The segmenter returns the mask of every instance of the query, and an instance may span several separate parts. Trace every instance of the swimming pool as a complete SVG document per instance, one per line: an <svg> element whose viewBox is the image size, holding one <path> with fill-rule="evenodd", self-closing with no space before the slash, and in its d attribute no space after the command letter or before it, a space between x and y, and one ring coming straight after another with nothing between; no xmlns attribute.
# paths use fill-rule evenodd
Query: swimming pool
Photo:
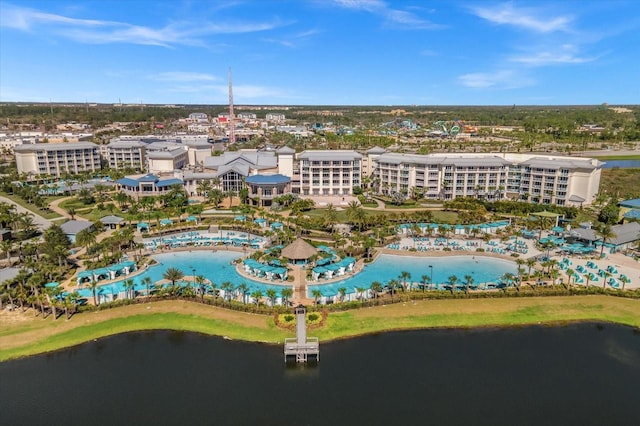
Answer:
<svg viewBox="0 0 640 426"><path fill-rule="evenodd" d="M325 285L320 281L315 285L308 285L308 297L313 297L311 292L315 289L320 290L323 296L334 296L338 294L338 289L343 287L347 290L347 294L355 293L355 287L369 289L373 281L377 281L385 285L390 279L398 279L402 271L408 271L411 275L410 282L420 282L422 274L431 278L432 271L434 283L446 283L450 275L457 275L459 284L467 274L474 278L474 284L478 285L496 281L505 273L517 274L517 264L509 260L490 257L469 255L463 256L425 257L402 256L387 254L381 254L375 261L365 266L364 270L344 280Z"/></svg>
<svg viewBox="0 0 640 426"><path fill-rule="evenodd" d="M279 297L282 289L287 287L291 288L291 285L271 285L253 281L242 276L236 272L236 267L230 262L242 257L242 253L230 251L218 251L213 253L208 251L180 251L160 254L152 256L158 263L142 273L131 278L135 284L134 288L138 291L147 290L141 281L146 277L150 277L154 283L163 279L163 273L169 268L177 268L186 276L201 275L216 284L219 289L223 282L229 281L236 287L243 283L247 285L250 293L259 289L264 293L271 288L276 290ZM124 280L99 286L100 294L105 295L119 294L125 291ZM92 298L92 291L88 288L84 288L77 291L81 298Z"/></svg>

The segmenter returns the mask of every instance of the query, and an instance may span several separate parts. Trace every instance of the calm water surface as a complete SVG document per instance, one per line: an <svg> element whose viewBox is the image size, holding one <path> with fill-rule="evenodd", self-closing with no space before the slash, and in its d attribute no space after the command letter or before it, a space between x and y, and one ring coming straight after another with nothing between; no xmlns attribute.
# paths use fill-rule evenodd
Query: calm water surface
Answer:
<svg viewBox="0 0 640 426"><path fill-rule="evenodd" d="M64 424L69 425L277 425L397 425L401 424L458 425L640 425L640 333L629 328L609 325L583 324L557 328L537 327L515 329L411 331L375 335L321 345L321 361L317 367L284 368L281 347L231 341L189 333L169 332L131 333L91 342L72 349L16 361L0 363L0 425Z"/></svg>

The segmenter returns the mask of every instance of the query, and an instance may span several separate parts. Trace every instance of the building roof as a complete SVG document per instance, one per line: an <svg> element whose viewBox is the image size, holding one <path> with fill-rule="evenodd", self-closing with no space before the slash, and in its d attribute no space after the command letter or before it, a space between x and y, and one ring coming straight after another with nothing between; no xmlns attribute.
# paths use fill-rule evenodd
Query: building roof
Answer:
<svg viewBox="0 0 640 426"><path fill-rule="evenodd" d="M169 178L167 179L158 181L156 184L156 188L168 187L174 185L182 185L183 183L182 179L176 178Z"/></svg>
<svg viewBox="0 0 640 426"><path fill-rule="evenodd" d="M139 183L137 180L130 178L124 177L126 178L119 179L116 183L124 186L131 187L137 187Z"/></svg>
<svg viewBox="0 0 640 426"><path fill-rule="evenodd" d="M375 147L368 149L366 152L365 150L366 154L382 154L386 152L387 151L383 148L378 146L373 146Z"/></svg>
<svg viewBox="0 0 640 426"><path fill-rule="evenodd" d="M244 151L230 152L228 151L219 156L207 157L204 160L204 164L205 168L213 169L217 169L224 165L243 164L253 169L265 169L276 168L278 164L278 160L274 152L270 151Z"/></svg>
<svg viewBox="0 0 640 426"><path fill-rule="evenodd" d="M19 145L14 148L14 152L24 152L47 151L49 152L54 151L63 151L81 149L98 149L98 146L96 144L89 142L69 142L65 143L48 143L26 144Z"/></svg>
<svg viewBox="0 0 640 426"><path fill-rule="evenodd" d="M8 267L10 268L6 268L0 269L0 283L14 278L19 274L20 268L14 267Z"/></svg>
<svg viewBox="0 0 640 426"><path fill-rule="evenodd" d="M640 223L636 222L630 222L625 224L617 225L612 226L611 230L616 235L609 242L615 245L620 245L630 243L636 241L640 239Z"/></svg>
<svg viewBox="0 0 640 426"><path fill-rule="evenodd" d="M318 253L317 252L317 249L302 239L298 238L293 242L289 245L282 249L281 253L283 257L296 260L301 259L307 259Z"/></svg>
<svg viewBox="0 0 640 426"><path fill-rule="evenodd" d="M100 218L100 222L106 225L114 224L118 224L124 221L125 220L121 217L113 215L110 215Z"/></svg>
<svg viewBox="0 0 640 426"><path fill-rule="evenodd" d="M277 152L275 153L282 154L295 154L296 151L293 149L287 146L284 146L275 151Z"/></svg>
<svg viewBox="0 0 640 426"><path fill-rule="evenodd" d="M572 159L552 157L553 156L547 156L545 157L535 157L524 161L520 163L521 165L536 168L544 168L548 169L553 168L557 169L562 168L574 170L574 169L593 170L602 165L602 163L596 160L577 158Z"/></svg>
<svg viewBox="0 0 640 426"><path fill-rule="evenodd" d="M362 154L352 150L306 150L301 153L298 156L299 159L305 159L313 161L351 161L360 159L363 157Z"/></svg>
<svg viewBox="0 0 640 426"><path fill-rule="evenodd" d="M253 175L249 176L245 179L246 183L255 184L265 184L263 185L272 184L274 185L287 183L291 181L290 177L279 174L274 174L270 175Z"/></svg>
<svg viewBox="0 0 640 426"><path fill-rule="evenodd" d="M636 208L640 208L640 198L636 198L638 199L625 200L619 203L619 206L623 207Z"/></svg>
<svg viewBox="0 0 640 426"><path fill-rule="evenodd" d="M640 219L640 209L631 209L624 214L623 217L629 219Z"/></svg>
<svg viewBox="0 0 640 426"><path fill-rule="evenodd" d="M136 148L147 147L147 144L141 141L137 140L123 140L115 139L110 142L107 146L107 148Z"/></svg>
<svg viewBox="0 0 640 426"><path fill-rule="evenodd" d="M150 174L147 174L137 178L132 178L134 179L138 182L143 183L154 183L159 181L159 179L156 175L152 174L148 173Z"/></svg>
<svg viewBox="0 0 640 426"><path fill-rule="evenodd" d="M74 220L70 220L61 225L62 231L67 235L76 235L83 230L91 228L93 225L93 223L89 221Z"/></svg>

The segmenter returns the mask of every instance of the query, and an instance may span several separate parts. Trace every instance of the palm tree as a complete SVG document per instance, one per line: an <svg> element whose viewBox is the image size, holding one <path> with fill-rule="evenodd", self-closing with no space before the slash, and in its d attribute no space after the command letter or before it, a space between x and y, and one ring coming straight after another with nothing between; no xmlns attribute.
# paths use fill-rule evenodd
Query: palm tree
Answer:
<svg viewBox="0 0 640 426"><path fill-rule="evenodd" d="M270 302L270 306L273 307L275 306L276 299L277 297L277 293L275 289L270 288L266 290L266 296L269 300Z"/></svg>
<svg viewBox="0 0 640 426"><path fill-rule="evenodd" d="M399 284L398 281L394 279L392 279L387 283L387 287L389 288L391 295L391 302L393 302L393 298L395 287L396 289Z"/></svg>
<svg viewBox="0 0 640 426"><path fill-rule="evenodd" d="M288 306L288 300L293 296L293 292L292 288L288 287L281 289L281 294L283 306Z"/></svg>
<svg viewBox="0 0 640 426"><path fill-rule="evenodd" d="M141 281L144 286L145 286L146 290L147 301L149 300L150 296L150 287L152 283L152 281L150 277L146 276Z"/></svg>
<svg viewBox="0 0 640 426"><path fill-rule="evenodd" d="M402 271L399 278L402 281L402 285L403 291L407 291L408 290L407 286L407 282L411 279L411 274L407 271Z"/></svg>
<svg viewBox="0 0 640 426"><path fill-rule="evenodd" d="M362 227L366 218L366 214L359 203L356 201L351 201L347 206L345 213L346 216L351 223L352 224L357 227L359 231L362 231Z"/></svg>
<svg viewBox="0 0 640 426"><path fill-rule="evenodd" d="M448 282L450 285L452 294L453 294L455 290L455 286L458 281L458 277L456 275L452 275L448 277Z"/></svg>
<svg viewBox="0 0 640 426"><path fill-rule="evenodd" d="M97 289L98 285L97 281L91 281L89 284L89 286L92 292L93 297L94 305L97 306L99 305L97 297Z"/></svg>
<svg viewBox="0 0 640 426"><path fill-rule="evenodd" d="M465 278L465 291L468 295L469 291L469 287L474 283L474 278L470 275L465 275L464 280Z"/></svg>
<svg viewBox="0 0 640 426"><path fill-rule="evenodd" d="M123 287L125 288L126 299L127 298L135 299L135 295L134 284L135 286L134 280L129 278L130 279L126 279L123 283Z"/></svg>
<svg viewBox="0 0 640 426"><path fill-rule="evenodd" d="M357 287L355 288L359 298L360 298L361 302L364 303L364 298L365 300L364 294L366 290L366 288L362 287Z"/></svg>
<svg viewBox="0 0 640 426"><path fill-rule="evenodd" d="M256 290L250 294L253 299L256 306L257 307L258 307L263 296L263 295L262 291L258 290Z"/></svg>
<svg viewBox="0 0 640 426"><path fill-rule="evenodd" d="M426 290L427 285L430 281L430 277L428 275L424 274L421 277L421 281L423 292L427 291Z"/></svg>
<svg viewBox="0 0 640 426"><path fill-rule="evenodd" d="M566 270L566 275L568 276L567 289L571 290L571 280L574 275L575 275L575 271L572 269L570 268Z"/></svg>
<svg viewBox="0 0 640 426"><path fill-rule="evenodd" d="M318 305L319 300L322 296L322 292L318 289L313 289L312 291L312 295L314 298L314 304L317 305Z"/></svg>
<svg viewBox="0 0 640 426"><path fill-rule="evenodd" d="M346 294L346 288L344 287L340 287L338 290L339 295L341 303L342 302L343 302L345 298Z"/></svg>
<svg viewBox="0 0 640 426"><path fill-rule="evenodd" d="M622 286L621 290L624 291L625 289L626 284L630 282L629 278L625 275L622 275L620 278L621 283L622 281Z"/></svg>
<svg viewBox="0 0 640 426"><path fill-rule="evenodd" d="M163 278L171 282L172 290L173 293L175 290L176 281L178 281L184 278L184 273L180 270L174 267L169 267L163 274Z"/></svg>
<svg viewBox="0 0 640 426"><path fill-rule="evenodd" d="M383 284L378 281L374 281L371 283L370 290L374 293L374 297L377 299L379 294L383 289Z"/></svg>
<svg viewBox="0 0 640 426"><path fill-rule="evenodd" d="M234 285L230 282L226 281L221 284L221 289L225 292L224 297L224 299L230 302L232 297L232 293L234 289Z"/></svg>
<svg viewBox="0 0 640 426"><path fill-rule="evenodd" d="M242 303L245 304L246 304L246 296L249 292L249 288L246 283L241 283L237 288L238 292L241 294L242 298Z"/></svg>
<svg viewBox="0 0 640 426"><path fill-rule="evenodd" d="M335 208L332 203L329 203L323 215L322 220L323 225L326 230L331 231L333 227L337 222L337 212Z"/></svg>
<svg viewBox="0 0 640 426"><path fill-rule="evenodd" d="M528 272L527 275L530 276L531 274L531 269L535 266L536 262L536 259L532 257L526 260L526 264L528 268Z"/></svg>
<svg viewBox="0 0 640 426"><path fill-rule="evenodd" d="M603 225L597 227L596 229L596 233L602 240L602 244L601 249L600 258L602 258L604 249L605 247L605 243L615 236L617 235L612 231L611 225L607 224L601 224Z"/></svg>

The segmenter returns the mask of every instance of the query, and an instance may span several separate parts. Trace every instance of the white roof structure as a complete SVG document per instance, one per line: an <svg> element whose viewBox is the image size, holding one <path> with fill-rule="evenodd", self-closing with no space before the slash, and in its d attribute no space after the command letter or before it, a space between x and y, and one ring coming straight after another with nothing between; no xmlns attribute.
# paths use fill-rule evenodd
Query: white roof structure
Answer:
<svg viewBox="0 0 640 426"><path fill-rule="evenodd" d="M363 158L362 154L352 150L306 150L298 155L298 159L306 159L312 161L349 161L358 160Z"/></svg>

